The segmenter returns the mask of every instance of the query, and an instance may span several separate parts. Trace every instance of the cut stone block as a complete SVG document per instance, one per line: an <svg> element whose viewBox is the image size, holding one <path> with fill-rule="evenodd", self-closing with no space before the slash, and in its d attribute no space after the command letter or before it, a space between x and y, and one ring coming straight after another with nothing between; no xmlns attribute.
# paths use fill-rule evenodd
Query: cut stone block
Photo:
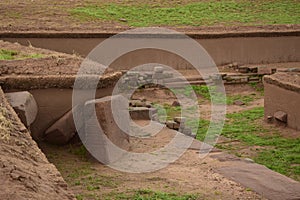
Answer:
<svg viewBox="0 0 300 200"><path fill-rule="evenodd" d="M287 121L287 113L286 113L282 111L278 111L274 113L274 118L282 122L286 123Z"/></svg>
<svg viewBox="0 0 300 200"><path fill-rule="evenodd" d="M128 107L128 100L119 94L114 96L110 96L99 99L87 101L84 107L85 129L85 139L84 143L91 154L98 160L103 163L107 164L112 163L122 158L125 153L129 150L129 136L130 126Z"/></svg>
<svg viewBox="0 0 300 200"><path fill-rule="evenodd" d="M6 93L5 95L7 99L18 115L23 124L27 127L31 127L29 126L35 121L38 111L38 109L37 104L33 96L27 91L24 91L20 92Z"/></svg>
<svg viewBox="0 0 300 200"><path fill-rule="evenodd" d="M130 108L130 115L133 120L151 120L153 115L157 113L157 109L156 108L140 107L132 107L134 108Z"/></svg>
<svg viewBox="0 0 300 200"><path fill-rule="evenodd" d="M65 114L57 121L45 131L45 133L43 137L46 141L53 144L57 144L61 145L66 144L72 139L77 131L75 126L72 109ZM79 121L82 123L78 124L79 128L83 127L83 121ZM77 113L80 113L82 116L82 120L83 118L82 112L77 112L79 107L75 107Z"/></svg>

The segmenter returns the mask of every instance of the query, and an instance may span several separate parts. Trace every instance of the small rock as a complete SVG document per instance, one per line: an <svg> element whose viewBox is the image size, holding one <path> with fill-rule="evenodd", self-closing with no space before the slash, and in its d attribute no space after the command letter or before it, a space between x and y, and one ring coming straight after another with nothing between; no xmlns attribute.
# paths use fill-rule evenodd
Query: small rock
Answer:
<svg viewBox="0 0 300 200"><path fill-rule="evenodd" d="M167 121L166 124L167 127L171 129L174 129L174 127L177 123L173 121Z"/></svg>
<svg viewBox="0 0 300 200"><path fill-rule="evenodd" d="M157 73L163 73L164 69L163 71L163 67L159 66L155 66L157 67L154 67L154 72Z"/></svg>
<svg viewBox="0 0 300 200"><path fill-rule="evenodd" d="M248 158L243 159L247 162L251 163L255 163L254 162L253 160L249 158Z"/></svg>
<svg viewBox="0 0 300 200"><path fill-rule="evenodd" d="M124 18L120 18L119 21L123 22L127 22L128 21Z"/></svg>
<svg viewBox="0 0 300 200"><path fill-rule="evenodd" d="M275 119L285 123L287 122L287 113L286 113L282 111L277 111L276 113L275 111L274 117Z"/></svg>
<svg viewBox="0 0 300 200"><path fill-rule="evenodd" d="M241 106L246 104L244 102L240 100L236 100L235 102L234 100L234 105L236 105Z"/></svg>
<svg viewBox="0 0 300 200"><path fill-rule="evenodd" d="M232 65L233 68L236 69L240 66L239 65L237 62L233 62Z"/></svg>
<svg viewBox="0 0 300 200"><path fill-rule="evenodd" d="M300 68L290 68L286 70L289 72L300 72Z"/></svg>
<svg viewBox="0 0 300 200"><path fill-rule="evenodd" d="M240 66L238 69L239 72L242 73L248 73L249 72L249 68L245 66Z"/></svg>
<svg viewBox="0 0 300 200"><path fill-rule="evenodd" d="M174 120L176 122L180 124L180 123L184 123L186 120L186 118L184 117L175 117Z"/></svg>
<svg viewBox="0 0 300 200"><path fill-rule="evenodd" d="M174 101L172 104L172 106L180 106L180 103L178 101Z"/></svg>

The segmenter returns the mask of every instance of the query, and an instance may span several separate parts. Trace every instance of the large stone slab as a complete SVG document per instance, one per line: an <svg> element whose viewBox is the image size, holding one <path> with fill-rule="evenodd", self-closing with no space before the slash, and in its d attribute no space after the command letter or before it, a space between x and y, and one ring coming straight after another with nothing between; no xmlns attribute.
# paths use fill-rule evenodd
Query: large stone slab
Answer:
<svg viewBox="0 0 300 200"><path fill-rule="evenodd" d="M38 112L38 109L37 104L32 94L27 91L21 91L23 92L18 92L6 93L5 95L7 99L18 115L23 124L28 128L35 120Z"/></svg>
<svg viewBox="0 0 300 200"><path fill-rule="evenodd" d="M231 162L233 163L229 166L216 169L217 172L234 181L240 183L246 187L251 189L264 197L268 199L276 200L291 199L300 199L300 183L285 176L273 171L262 165L254 163L250 163L246 161L240 161L236 160Z"/></svg>
<svg viewBox="0 0 300 200"><path fill-rule="evenodd" d="M157 109L155 108L139 107L130 107L129 113L130 111L130 117L134 120L152 120L154 115L157 113Z"/></svg>
<svg viewBox="0 0 300 200"><path fill-rule="evenodd" d="M122 157L123 153L129 149L129 135L126 133L129 133L129 119L128 102L125 98L120 95L116 95L114 96L110 96L95 100L91 100L85 103L84 111L85 127L85 135L80 137L84 139L84 143L91 154L101 162L107 164L111 163L117 160Z"/></svg>
<svg viewBox="0 0 300 200"><path fill-rule="evenodd" d="M76 107L72 110L72 109L65 114L51 126L45 131L43 138L46 141L53 144L57 144L61 145L66 144L73 138L77 131L75 126L73 114L73 110L78 114L81 114L83 118L83 116L82 112L80 112L79 107ZM83 126L83 121L80 121L80 123L77 128L79 128Z"/></svg>

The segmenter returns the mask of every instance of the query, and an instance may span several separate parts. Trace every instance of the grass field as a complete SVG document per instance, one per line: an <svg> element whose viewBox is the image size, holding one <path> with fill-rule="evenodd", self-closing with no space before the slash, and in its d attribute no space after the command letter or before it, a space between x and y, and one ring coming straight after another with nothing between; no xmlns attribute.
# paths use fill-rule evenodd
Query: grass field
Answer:
<svg viewBox="0 0 300 200"><path fill-rule="evenodd" d="M70 9L70 13L75 17L85 21L94 20L117 21L130 26L137 27L165 25L170 26L181 26L185 25L192 26L215 25L257 25L280 24L300 24L300 5L299 1L293 0L251 1L239 0L240 1L228 0L223 1L205 1L186 3L181 3L184 1L178 1L172 4L169 4L164 1L151 3L149 2L135 3L128 1L121 3L107 3L99 5L88 5L81 7Z"/></svg>
<svg viewBox="0 0 300 200"><path fill-rule="evenodd" d="M293 139L284 137L280 134L279 130L274 127L272 128L264 126L262 122L263 121L264 111L263 107L257 107L252 109L235 113L227 114L227 120L223 128L221 135L235 142L236 143L217 144L217 147L225 150L238 156L244 157L240 150L249 147L250 151L253 151L253 155L252 159L256 162L266 166L271 169L280 173L288 176L296 180L300 180L300 138ZM203 140L210 122L207 120L200 120L199 126L201 127L198 132L197 137L199 140Z"/></svg>

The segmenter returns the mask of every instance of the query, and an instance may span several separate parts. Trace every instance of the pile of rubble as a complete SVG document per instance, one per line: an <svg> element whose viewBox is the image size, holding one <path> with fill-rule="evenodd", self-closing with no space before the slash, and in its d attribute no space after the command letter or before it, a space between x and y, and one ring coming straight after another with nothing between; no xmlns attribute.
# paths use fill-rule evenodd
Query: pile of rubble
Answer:
<svg viewBox="0 0 300 200"><path fill-rule="evenodd" d="M155 66L157 67L154 67L153 71L129 71L125 73L121 80L122 85L126 87L136 87L143 86L148 87L148 85L155 84L163 84L165 80L173 77L173 73L165 71L163 67L159 66Z"/></svg>

